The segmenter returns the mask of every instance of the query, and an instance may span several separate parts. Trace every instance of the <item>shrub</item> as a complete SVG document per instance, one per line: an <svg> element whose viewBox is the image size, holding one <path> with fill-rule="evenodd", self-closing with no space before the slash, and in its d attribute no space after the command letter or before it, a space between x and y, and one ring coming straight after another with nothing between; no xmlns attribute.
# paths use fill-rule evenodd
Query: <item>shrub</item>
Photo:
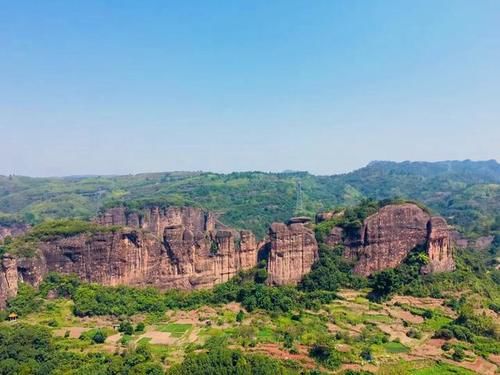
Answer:
<svg viewBox="0 0 500 375"><path fill-rule="evenodd" d="M144 332L145 328L145 324L142 322L140 322L136 325L135 332Z"/></svg>
<svg viewBox="0 0 500 375"><path fill-rule="evenodd" d="M240 323L243 321L245 313L241 310L237 313L236 317L236 321Z"/></svg>
<svg viewBox="0 0 500 375"><path fill-rule="evenodd" d="M119 326L118 331L126 335L132 335L134 331L134 329L132 325L129 321L122 321Z"/></svg>
<svg viewBox="0 0 500 375"><path fill-rule="evenodd" d="M452 359L455 361L460 362L464 360L465 356L465 354L462 348L458 347L456 347L452 355Z"/></svg>
<svg viewBox="0 0 500 375"><path fill-rule="evenodd" d="M433 336L434 338L438 338L448 340L452 339L454 336L453 332L449 329L445 328L441 328L436 331Z"/></svg>
<svg viewBox="0 0 500 375"><path fill-rule="evenodd" d="M107 337L107 336L105 332L101 330L97 330L91 337L91 339L94 343L99 344L100 344L104 343Z"/></svg>
<svg viewBox="0 0 500 375"><path fill-rule="evenodd" d="M446 342L441 346L441 349L444 351L450 351L452 349L452 345L450 343Z"/></svg>
<svg viewBox="0 0 500 375"><path fill-rule="evenodd" d="M341 364L340 355L341 354L334 349L326 345L320 344L316 344L309 350L309 355L321 364L330 369L337 369Z"/></svg>
<svg viewBox="0 0 500 375"><path fill-rule="evenodd" d="M416 339L420 339L422 338L422 334L419 330L412 328L405 334L408 336L408 337Z"/></svg>

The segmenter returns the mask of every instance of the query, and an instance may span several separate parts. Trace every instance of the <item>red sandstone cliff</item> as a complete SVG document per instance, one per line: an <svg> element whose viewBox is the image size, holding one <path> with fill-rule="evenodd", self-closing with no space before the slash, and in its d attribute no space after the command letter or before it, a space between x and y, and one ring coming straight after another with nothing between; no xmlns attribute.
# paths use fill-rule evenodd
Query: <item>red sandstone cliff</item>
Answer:
<svg viewBox="0 0 500 375"><path fill-rule="evenodd" d="M269 231L269 247L268 270L269 277L268 282L275 285L292 284L298 283L304 275L310 272L312 264L318 259L318 246L315 237L314 232L301 223L292 223L287 225L282 223L273 223Z"/></svg>
<svg viewBox="0 0 500 375"><path fill-rule="evenodd" d="M7 255L0 258L0 309L5 308L5 303L7 299L12 297L16 295L18 288L18 281L17 264L16 259Z"/></svg>
<svg viewBox="0 0 500 375"><path fill-rule="evenodd" d="M368 275L384 269L397 267L405 259L409 252L419 246L425 246L429 259L429 264L422 269L423 273L449 271L455 268L452 253L450 234L446 221L440 217L433 217L414 203L388 205L380 209L377 213L366 218L360 231L356 238L345 239L341 228L335 226L327 238L327 242L332 245L342 243L346 246L345 255L355 262L354 272L364 275Z"/></svg>
<svg viewBox="0 0 500 375"><path fill-rule="evenodd" d="M230 279L240 270L250 269L256 265L259 252L264 252L267 259L268 282L275 285L296 284L307 274L318 257L318 246L313 232L306 224L306 218L295 218L287 224L272 223L267 240L258 245L251 231L236 231L217 222L214 215L193 207L170 207L165 209L153 208L138 212L128 212L123 208L114 208L100 215L95 221L106 226L114 225L119 226L116 230L92 234L85 233L69 237L60 236L41 241L35 257L17 259L5 254L0 264L0 308L4 307L6 299L16 294L18 280L37 286L48 272L75 274L83 280L108 285L150 285L165 289L170 288L188 289L212 286ZM387 205L365 220L357 237L346 240L341 227L333 228L326 241L332 244L343 243L346 247L346 256L355 261L355 272L365 275L384 269L395 267L401 263L413 248L425 245L430 261L421 272L440 272L454 269L449 231L446 222L441 217L432 217L415 204Z"/></svg>

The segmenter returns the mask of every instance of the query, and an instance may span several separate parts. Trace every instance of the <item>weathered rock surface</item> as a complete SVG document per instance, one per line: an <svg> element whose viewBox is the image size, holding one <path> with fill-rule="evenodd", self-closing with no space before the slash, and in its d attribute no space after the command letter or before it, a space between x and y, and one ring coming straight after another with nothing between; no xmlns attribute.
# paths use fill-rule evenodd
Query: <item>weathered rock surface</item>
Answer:
<svg viewBox="0 0 500 375"><path fill-rule="evenodd" d="M268 282L275 285L296 284L310 271L313 264L318 258L318 245L313 231L308 227L306 218L297 218L287 223L272 223L267 240L258 243L251 231L237 231L218 222L214 215L197 208L186 207L153 208L138 212L127 212L126 208L119 207L106 211L95 220L103 226L118 226L116 230L105 230L95 234L85 233L69 237L59 236L40 241L35 257L17 259L8 255L3 256L0 266L0 308L4 307L6 299L16 295L19 281L37 286L46 274L53 271L65 274L75 274L83 280L109 285L155 286L164 289L175 288L188 289L208 287L229 280L239 271L253 268L261 258L267 259ZM454 269L449 230L443 218L431 216L414 204L384 206L379 212L367 218L357 236L348 239L339 227L333 228L326 241L331 244L343 243L346 247L345 255L355 261L355 272L365 275L399 265L413 248L424 245L431 261L421 272L440 272Z"/></svg>
<svg viewBox="0 0 500 375"><path fill-rule="evenodd" d="M122 207L108 210L97 218L96 222L105 226L118 226L116 230L80 234L68 237L58 236L40 242L35 256L31 258L4 257L0 274L0 306L4 305L6 299L16 294L18 280L37 286L48 272L54 272L77 275L80 279L105 285L132 285L139 286L150 285L165 289L172 288L190 289L208 287L230 280L238 271L252 268L256 265L260 249L270 249L268 268L270 279L275 284L295 284L309 270L317 255L317 245L312 231L299 222L289 225L274 223L268 240L258 244L252 232L243 230L239 232L220 224L213 214L191 207L152 208L139 213L128 212Z"/></svg>
<svg viewBox="0 0 500 375"><path fill-rule="evenodd" d="M282 223L273 223L269 231L269 252L268 265L269 283L277 285L290 284L295 284L299 282L306 273L310 272L312 264L318 259L318 246L313 231L300 223L292 223L287 225Z"/></svg>
<svg viewBox="0 0 500 375"><path fill-rule="evenodd" d="M27 231L29 230L30 226L26 224L20 223L14 223L10 225L0 225L0 242L1 242L7 237L15 237L23 234Z"/></svg>
<svg viewBox="0 0 500 375"><path fill-rule="evenodd" d="M324 221L330 220L337 217L341 217L345 215L344 214L345 210L334 210L332 211L322 212L317 214L315 218L316 223L320 223Z"/></svg>
<svg viewBox="0 0 500 375"><path fill-rule="evenodd" d="M108 210L97 217L96 222L102 225L114 225L145 229L159 237L163 236L165 228L177 225L181 225L186 229L192 232L212 232L216 230L217 219L213 214L194 207L168 207L164 208L154 207L142 210L139 212L129 211L124 207L116 207Z"/></svg>
<svg viewBox="0 0 500 375"><path fill-rule="evenodd" d="M389 268L395 268L405 259L409 252L419 246L425 246L429 259L429 264L423 268L421 272L433 272L452 271L455 266L453 260L449 229L444 219L440 217L432 217L426 212L415 204L407 203L408 204L388 205L380 209L377 213L366 218L358 235L354 238L344 239L343 242L346 246L346 256L355 262L354 271L359 274L366 275ZM331 234L333 243L341 236L337 228L337 232Z"/></svg>
<svg viewBox="0 0 500 375"><path fill-rule="evenodd" d="M8 255L4 255L0 260L0 309L5 308L5 304L7 299L16 295L18 288L18 281L17 264L16 259Z"/></svg>
<svg viewBox="0 0 500 375"><path fill-rule="evenodd" d="M125 228L115 233L100 234L92 236L79 236L48 243L42 252L47 260L48 269L65 273L77 273L82 279L109 285L153 285L165 288L178 288L189 289L199 287L209 287L228 280L239 271L253 267L257 261L257 249L252 232L219 229L214 215L197 208L185 207L152 208L140 213L133 212L129 213L122 207L109 210L100 216L96 221L102 225L117 225Z"/></svg>
<svg viewBox="0 0 500 375"><path fill-rule="evenodd" d="M427 225L428 232L427 235L427 253L429 257L429 263L420 270L424 273L429 273L451 271L456 267L453 259L450 232L446 221L441 217L432 217Z"/></svg>
<svg viewBox="0 0 500 375"><path fill-rule="evenodd" d="M474 239L467 238L457 231L451 231L451 237L453 245L459 248L469 248L480 251L488 249L492 244L495 238L493 235L479 237Z"/></svg>

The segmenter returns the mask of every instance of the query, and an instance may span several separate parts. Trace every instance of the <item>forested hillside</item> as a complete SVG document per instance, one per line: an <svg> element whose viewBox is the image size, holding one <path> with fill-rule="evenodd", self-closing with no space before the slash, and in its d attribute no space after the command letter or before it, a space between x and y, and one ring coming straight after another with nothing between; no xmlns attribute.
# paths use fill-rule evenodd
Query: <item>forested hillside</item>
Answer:
<svg viewBox="0 0 500 375"><path fill-rule="evenodd" d="M34 178L18 176L0 176L0 223L7 224L17 220L35 223L48 218L91 218L103 207L121 204L137 207L154 204L199 206L220 213L222 222L235 227L251 229L261 237L271 221L284 220L297 213L312 215L319 211L334 207L358 203L364 198L384 199L398 197L417 200L422 202L470 235L478 235L497 230L500 226L500 164L491 160L479 162L469 161L431 162L373 162L363 168L346 174L327 176L315 176L305 172L275 173L253 172L237 172L229 174L220 174L205 172L174 172L120 176L95 176L52 178ZM297 212L297 193L299 182L303 202L301 212Z"/></svg>

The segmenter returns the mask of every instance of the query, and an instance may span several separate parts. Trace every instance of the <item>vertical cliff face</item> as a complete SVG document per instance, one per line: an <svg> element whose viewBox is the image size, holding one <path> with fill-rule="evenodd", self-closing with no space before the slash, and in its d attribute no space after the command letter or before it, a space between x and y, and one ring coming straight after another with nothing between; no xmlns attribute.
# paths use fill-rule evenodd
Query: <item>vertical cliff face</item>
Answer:
<svg viewBox="0 0 500 375"><path fill-rule="evenodd" d="M125 207L118 207L107 210L96 218L97 224L109 226L113 225L144 229L160 237L163 236L166 227L181 226L189 230L194 233L199 232L211 232L216 230L216 218L213 214L194 207L167 207L165 208L155 207L144 209L138 212L129 212Z"/></svg>
<svg viewBox="0 0 500 375"><path fill-rule="evenodd" d="M346 246L346 256L355 262L354 271L365 276L384 269L397 267L405 259L409 252L419 246L425 247L429 258L429 263L421 272L435 272L450 271L454 269L454 263L450 243L450 233L444 219L439 217L432 217L415 204L400 204L398 205L389 205L382 208L375 214L365 220L359 234L356 238L342 241ZM338 239L338 230L332 238Z"/></svg>
<svg viewBox="0 0 500 375"><path fill-rule="evenodd" d="M119 225L123 227L114 231L105 231L93 234L85 233L67 237L62 236L40 241L39 247L34 257L21 259L5 258L0 273L0 302L17 292L17 280L37 286L48 272L57 272L65 274L75 274L82 280L109 285L152 285L162 288L179 288L188 289L211 286L229 280L239 271L254 267L257 262L257 247L254 235L248 231L238 232L229 228L219 229L214 216L199 209L187 207L173 207L166 209L153 208L142 214L135 213L127 214L123 208L110 209L96 220L104 226Z"/></svg>
<svg viewBox="0 0 500 375"><path fill-rule="evenodd" d="M46 267L45 272L56 272L66 274L75 274L84 281L95 282L107 285L115 285L124 284L131 285L154 284L159 277L158 271L163 262L161 255L162 251L161 245L154 236L133 230L125 230L112 233L81 234L67 238L63 237L40 243L39 255Z"/></svg>
<svg viewBox="0 0 500 375"><path fill-rule="evenodd" d="M423 273L429 273L450 271L456 268L453 258L450 232L446 221L440 217L432 217L427 225L428 229L427 236L427 251L429 258L429 263L421 269Z"/></svg>
<svg viewBox="0 0 500 375"><path fill-rule="evenodd" d="M293 223L288 225L281 223L273 223L269 231L269 250L268 267L269 283L277 285L290 284L295 284L299 282L306 273L310 272L312 264L318 259L318 247L313 231L308 228L301 223Z"/></svg>
<svg viewBox="0 0 500 375"><path fill-rule="evenodd" d="M3 256L0 267L0 308L4 306L6 299L16 294L18 280L37 286L50 271L66 274L75 274L82 280L109 285L150 285L165 289L172 288L190 289L208 287L230 280L239 270L246 270L255 266L259 256L267 259L268 282L275 285L296 284L310 271L313 264L318 258L318 247L314 233L306 224L309 219L301 217L292 219L287 223L272 223L267 240L257 244L255 237L249 230L239 232L218 223L214 215L193 207L172 207L164 209L153 208L140 212L127 213L124 208L114 208L102 214L95 221L104 226L116 225L122 227L112 231L106 230L99 233L83 233L69 237L57 236L41 241L34 257L17 259L8 255ZM369 275L377 271L398 266L412 250L419 246L425 247L430 262L421 269L423 273L449 271L454 269L450 237L448 226L443 218L433 217L414 204L387 205L365 220L358 234L348 238L340 227L333 228L326 241L331 244L343 243L346 248L345 255L355 262L354 272L364 275Z"/></svg>
<svg viewBox="0 0 500 375"><path fill-rule="evenodd" d="M0 260L0 309L5 308L7 299L12 297L17 294L18 287L18 283L17 262L15 258L8 255L4 255Z"/></svg>

